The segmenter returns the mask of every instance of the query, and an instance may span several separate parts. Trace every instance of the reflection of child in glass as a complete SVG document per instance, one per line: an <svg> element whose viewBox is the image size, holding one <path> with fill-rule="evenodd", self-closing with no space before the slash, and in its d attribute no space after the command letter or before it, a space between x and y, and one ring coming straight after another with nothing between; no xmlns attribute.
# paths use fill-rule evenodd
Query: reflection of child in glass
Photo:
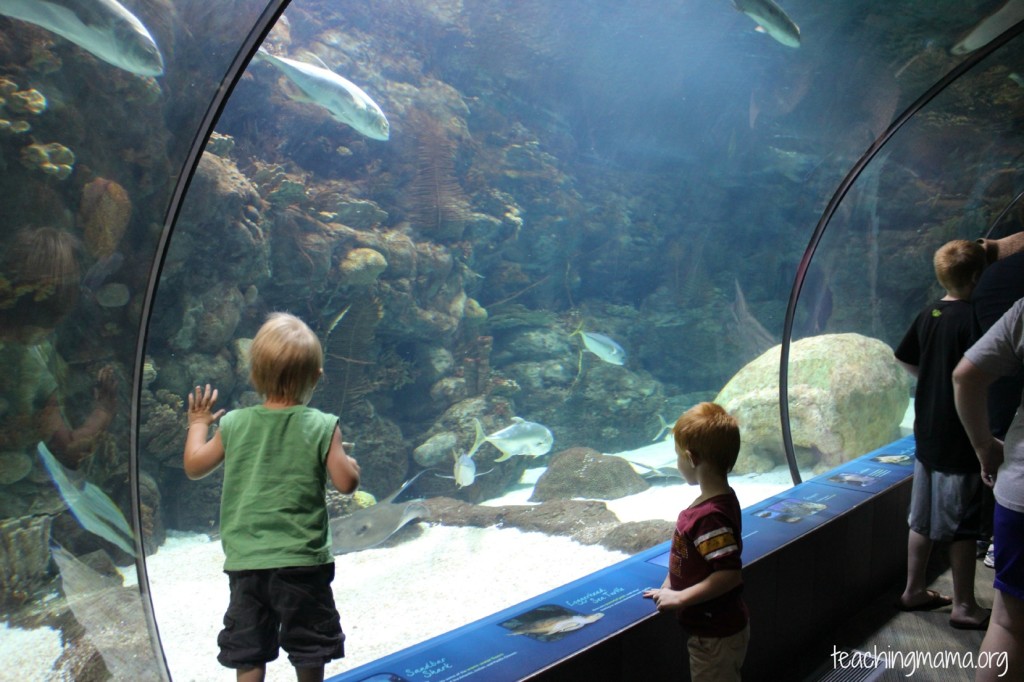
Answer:
<svg viewBox="0 0 1024 682"><path fill-rule="evenodd" d="M188 432L184 452L184 471L193 480L207 475L225 463L220 516L220 531L230 589L230 601L218 640L221 664L237 670L237 680L264 680L266 663L277 658L279 646L284 648L300 682L323 680L325 662L344 656L344 637L331 587L335 572L326 507L326 481L328 476L339 491L350 494L358 488L360 471L356 461L344 452L338 418L306 406L322 373L323 356L320 341L308 326L292 314L272 313L254 338L250 352L251 382L266 399L263 404L226 413L212 439L207 439L209 426L224 414L224 410L213 411L218 391L197 387L188 397Z"/></svg>
<svg viewBox="0 0 1024 682"><path fill-rule="evenodd" d="M94 451L96 437L107 428L116 410L117 381L113 366L105 366L98 373L94 392L95 406L78 428L71 427L65 418L59 390L60 379L67 369L51 343L53 331L77 303L80 271L76 254L77 242L69 232L47 227L21 229L4 248L0 270L0 395L8 404L5 427L0 433L0 450L20 450L42 440L62 464L74 469Z"/></svg>
<svg viewBox="0 0 1024 682"><path fill-rule="evenodd" d="M946 296L922 309L893 354L900 364L917 379L914 428L916 455L909 516L907 580L896 607L904 611L931 610L951 605L950 625L959 629L985 629L990 613L977 603L974 590L976 542L981 533L983 501L980 468L969 439L956 412L952 374L963 354L980 335L972 304L968 301L986 263L983 246L967 240L953 240L940 247L934 255L934 270ZM953 579L953 598L927 588L927 564L935 541L949 542L949 561Z"/></svg>
<svg viewBox="0 0 1024 682"><path fill-rule="evenodd" d="M671 547L668 574L661 588L645 590L643 597L653 599L659 611L676 610L680 623L687 634L691 679L697 682L704 680L738 680L749 640L748 610L742 598L742 562L741 515L737 496L726 480L734 465L740 449L740 435L737 421L717 404L705 402L694 406L680 417L673 428L679 471L690 485L699 484L701 493L679 516Z"/></svg>

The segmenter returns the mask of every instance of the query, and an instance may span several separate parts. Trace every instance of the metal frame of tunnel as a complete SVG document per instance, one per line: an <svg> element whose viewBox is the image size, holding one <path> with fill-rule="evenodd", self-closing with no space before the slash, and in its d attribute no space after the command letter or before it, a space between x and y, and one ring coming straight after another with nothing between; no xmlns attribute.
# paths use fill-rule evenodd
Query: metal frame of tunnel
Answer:
<svg viewBox="0 0 1024 682"><path fill-rule="evenodd" d="M142 377L149 326L156 290L167 254L167 248L184 200L209 138L230 96L256 51L291 0L270 0L242 43L211 100L192 141L178 177L167 210L143 304L136 351L130 423L130 462L129 467L132 511L131 518L135 539L137 576L147 623L164 678L170 680L170 675L161 644L150 591L143 541L139 477L139 444Z"/></svg>
<svg viewBox="0 0 1024 682"><path fill-rule="evenodd" d="M811 261L836 210L863 171L902 126L951 84L1023 32L1024 25L1023 21L1016 24L989 43L976 51L933 85L894 120L889 126L871 145L849 171L837 188L818 221L798 266L786 311L780 355L779 390L780 419L786 458L794 485L803 482L797 463L790 425L788 403L788 371L790 348L797 304ZM1022 195L1018 195L1010 204L1011 207Z"/></svg>

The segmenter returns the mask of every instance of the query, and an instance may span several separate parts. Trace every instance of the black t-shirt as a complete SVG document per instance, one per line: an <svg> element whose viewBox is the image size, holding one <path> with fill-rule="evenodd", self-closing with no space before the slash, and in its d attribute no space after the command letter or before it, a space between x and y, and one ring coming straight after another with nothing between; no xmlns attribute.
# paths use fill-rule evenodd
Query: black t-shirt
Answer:
<svg viewBox="0 0 1024 682"><path fill-rule="evenodd" d="M950 473L974 473L981 469L955 408L952 378L952 373L965 352L981 335L972 306L968 301L952 301L940 301L925 308L918 316L895 351L895 357L902 362L918 367L918 378L915 396L915 414L914 433L916 441L916 456L922 463L935 470Z"/></svg>

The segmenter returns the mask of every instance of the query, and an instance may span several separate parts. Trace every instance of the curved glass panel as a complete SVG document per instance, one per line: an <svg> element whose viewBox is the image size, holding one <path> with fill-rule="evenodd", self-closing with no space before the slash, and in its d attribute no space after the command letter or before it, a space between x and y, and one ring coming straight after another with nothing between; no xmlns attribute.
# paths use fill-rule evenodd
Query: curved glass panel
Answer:
<svg viewBox="0 0 1024 682"><path fill-rule="evenodd" d="M937 249L951 239L997 238L1020 230L1020 141L1013 122L1021 105L1017 70L1022 63L1021 41L1017 38L955 80L895 133L863 171L837 209L816 250L797 306L794 327L794 348L815 343L799 338L814 335L801 327L801 321L816 320L823 309L832 311L831 334L853 334L887 344L863 352L884 354L897 346L921 309L944 294L936 279L932 260ZM891 377L874 373L872 401L849 406L851 410L870 410L856 419L858 423L880 425L871 449L898 435L913 432L913 411L911 406L901 422L892 419L899 389ZM850 351L843 360L851 374L864 373L866 356ZM865 452L862 445L855 445L848 454ZM791 407L801 399L790 393ZM799 460L801 444L793 438Z"/></svg>
<svg viewBox="0 0 1024 682"><path fill-rule="evenodd" d="M778 419L778 356L754 377L729 380L780 341L788 293L806 239L838 181L895 116L959 61L950 51L981 19L985 3L958 3L956 8L862 2L786 2L800 29L801 47L782 24L758 33L751 18L723 3L482 1L462 4L422 0L397 3L294 2L237 87L198 168L168 250L149 329L143 393L141 462L158 483L169 540L147 561L158 621L172 672L199 680L212 663L228 589L217 535L221 473L189 482L180 467L184 394L197 383L217 386L222 408L237 409L261 402L248 381L248 345L269 311L286 310L303 317L325 346L324 377L310 404L337 416L376 504L330 493L339 579L334 588L349 639L348 657L327 670L340 671L488 614L669 538L676 513L696 494L673 475L675 455L662 427L698 401L718 399L742 417L745 446L732 481L746 505L790 485ZM893 150L848 200L849 241L832 234L808 275L797 318L797 339L853 331L889 342L926 279L908 281L900 264L917 254L910 227L887 252L888 214L919 207L895 192L939 185L963 170L940 144L928 147L948 168ZM865 430L867 415L850 413L829 442L807 441L798 453L805 471L819 471L861 451L834 445L850 430ZM341 75L379 106L390 127L385 142L377 114L354 111L351 88L329 74ZM366 613L365 596L382 591L410 617ZM815 387L821 418L846 386ZM967 114L958 132L997 145ZM512 442L516 416L533 425L525 444ZM1014 98L1012 69L1000 79L999 98ZM907 185L889 185L888 166L901 169ZM906 380L892 391L906 402Z"/></svg>
<svg viewBox="0 0 1024 682"><path fill-rule="evenodd" d="M0 667L21 679L163 679L167 674L152 620L148 594L136 581L136 551L155 552L167 535L158 469L132 471L131 428L136 354L144 302L165 218L195 136L236 52L265 8L265 3L236 1L224 6L198 2L0 3L0 350Z"/></svg>

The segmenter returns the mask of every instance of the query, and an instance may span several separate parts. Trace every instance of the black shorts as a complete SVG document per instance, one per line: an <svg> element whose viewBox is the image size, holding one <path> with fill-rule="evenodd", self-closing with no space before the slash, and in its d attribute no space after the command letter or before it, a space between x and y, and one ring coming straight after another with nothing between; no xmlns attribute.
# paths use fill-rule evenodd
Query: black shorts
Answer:
<svg viewBox="0 0 1024 682"><path fill-rule="evenodd" d="M230 588L230 602L224 617L224 628L218 636L219 663L233 669L261 666L278 657L279 647L287 652L290 663L296 668L316 668L344 655L344 636L331 587L335 572L334 563L320 565L257 570L227 571Z"/></svg>

